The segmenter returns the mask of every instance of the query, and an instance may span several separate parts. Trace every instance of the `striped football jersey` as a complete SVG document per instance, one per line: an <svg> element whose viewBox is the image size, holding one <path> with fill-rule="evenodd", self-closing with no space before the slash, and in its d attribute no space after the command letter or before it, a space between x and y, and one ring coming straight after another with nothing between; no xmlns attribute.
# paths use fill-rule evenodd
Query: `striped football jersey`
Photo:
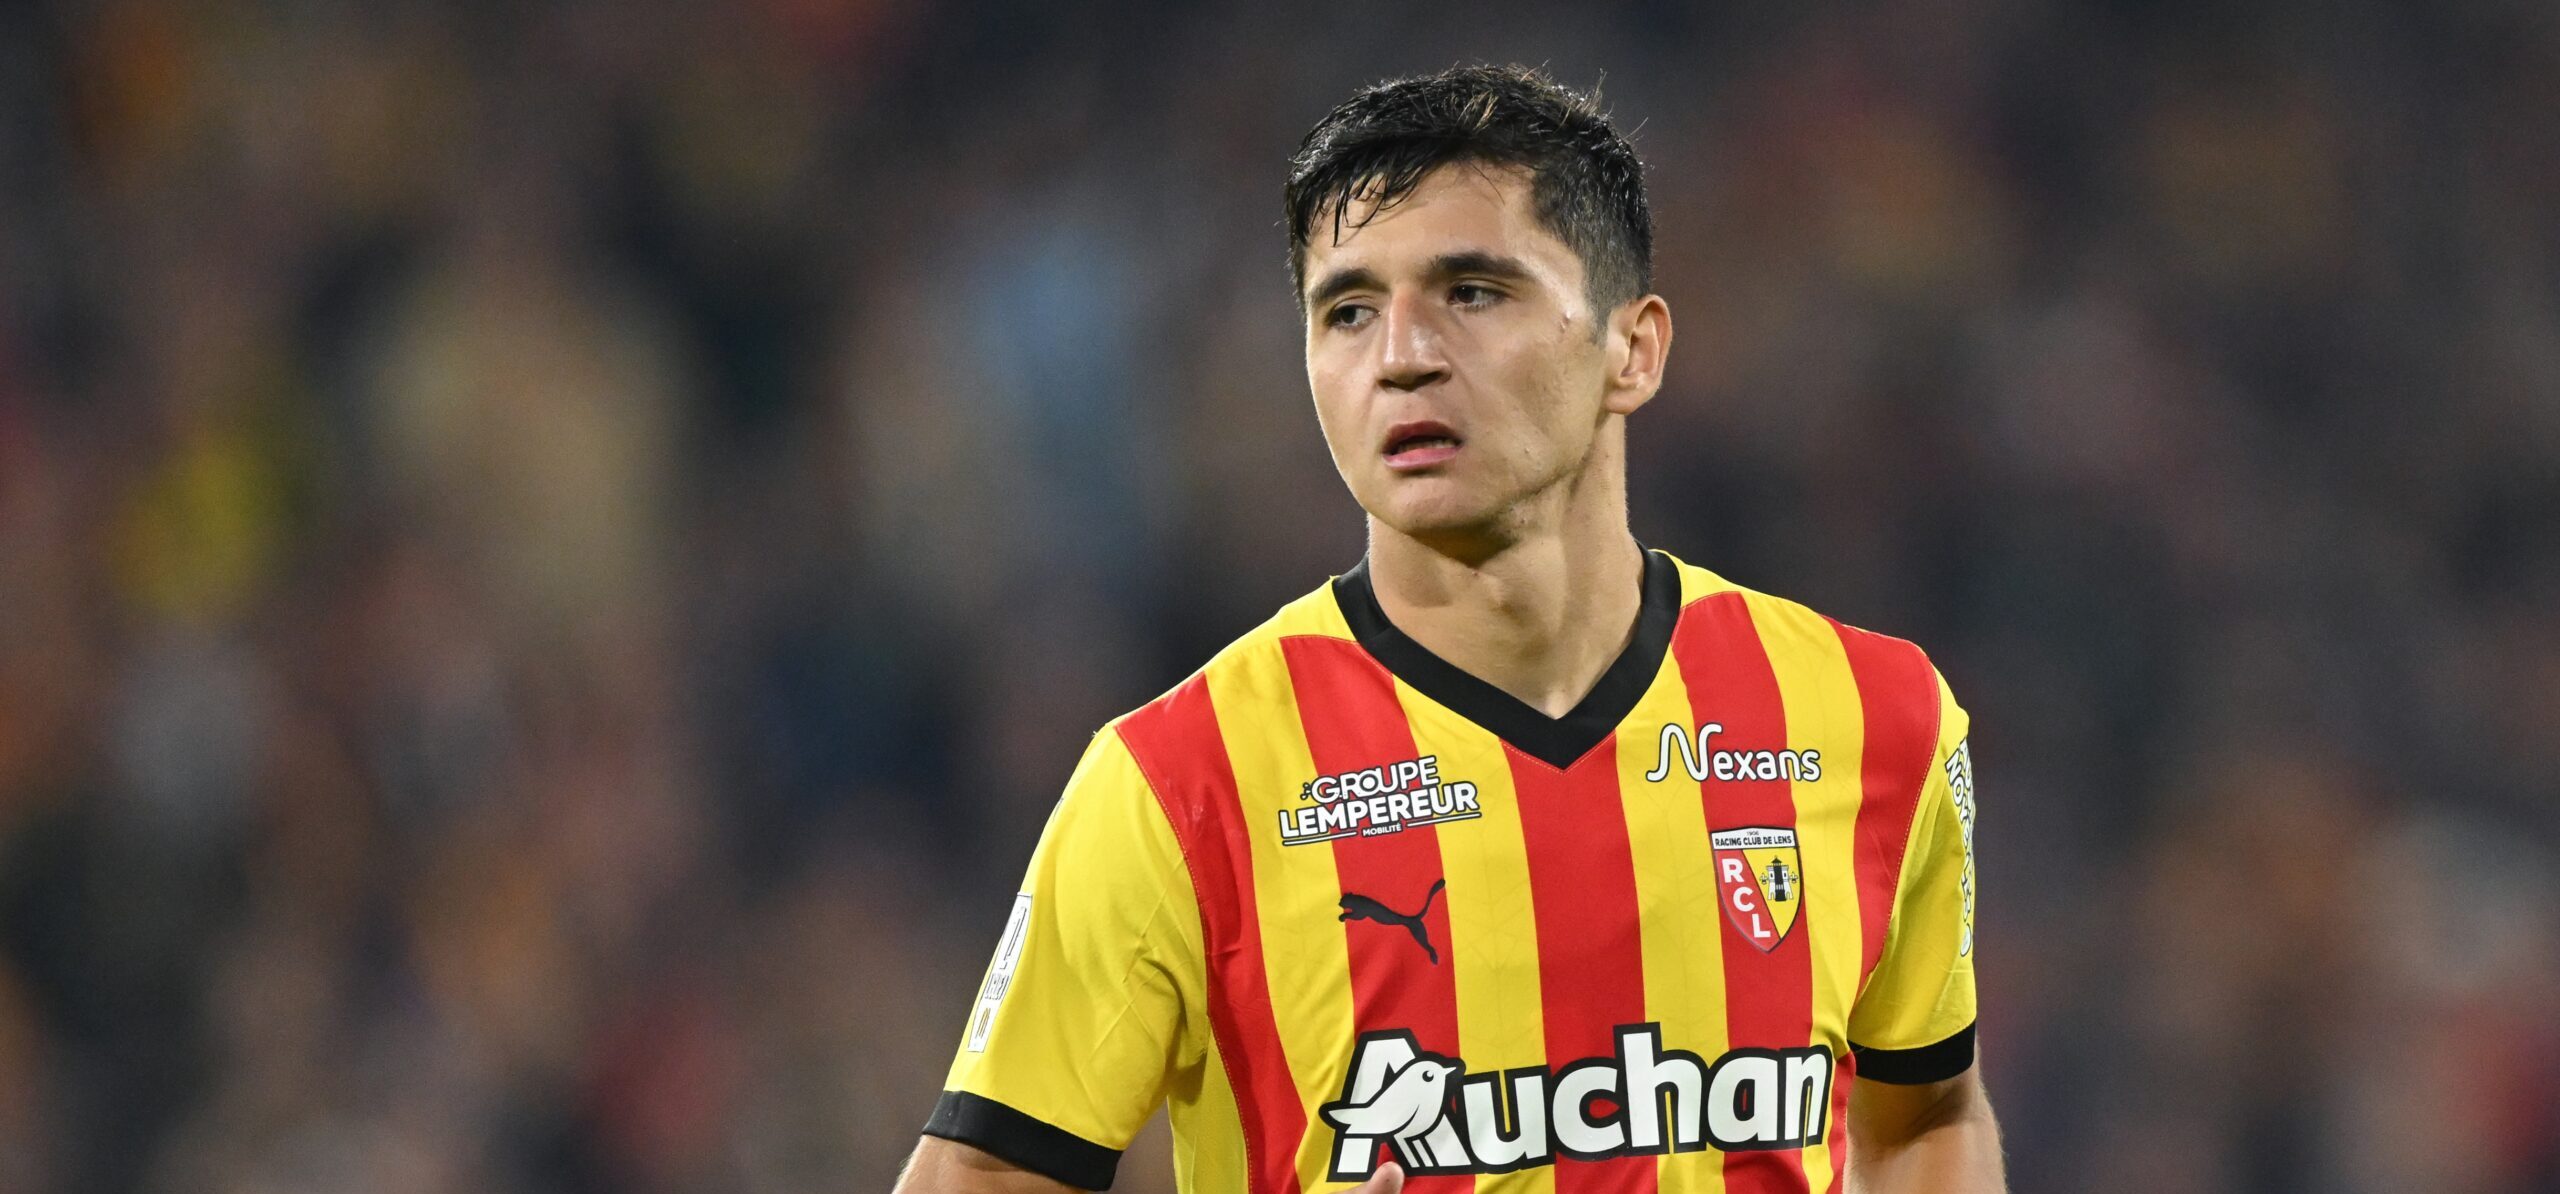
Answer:
<svg viewBox="0 0 2560 1194"><path fill-rule="evenodd" d="M1434 656L1387 621L1361 567L1289 605L1173 690L1098 733L1044 830L927 1130L1080 1187L1107 1187L1125 1145L1159 1105L1169 1103L1181 1189L1296 1194L1355 1185L1393 1156L1421 1191L1826 1191L1843 1189L1851 1078L1921 1084L1961 1075L1974 1058L1972 783L1964 714L1923 652L1647 551L1642 606L1630 643L1576 709L1552 718Z"/></svg>

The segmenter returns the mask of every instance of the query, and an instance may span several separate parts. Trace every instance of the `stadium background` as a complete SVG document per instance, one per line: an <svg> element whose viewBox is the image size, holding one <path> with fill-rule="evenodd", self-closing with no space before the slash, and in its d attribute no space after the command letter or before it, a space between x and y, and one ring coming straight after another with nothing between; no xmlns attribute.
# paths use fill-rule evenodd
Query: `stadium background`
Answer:
<svg viewBox="0 0 2560 1194"><path fill-rule="evenodd" d="M1678 343L1670 386L1634 425L1638 533L1737 579L1929 646L1975 714L1984 799L1984 1052L2021 1191L2560 1190L2560 8L2530 0L2428 5L1894 1L1810 14L1790 5L1092 7L808 1L387 5L325 0L91 0L0 9L0 1191L881 1191L925 1117L1029 844L1085 736L1359 553L1358 531L1309 418L1276 222L1281 160L1303 128L1357 83L1468 59L1529 60L1605 93L1648 160ZM1158 1139L1123 1169L1125 1190L1165 1191Z"/></svg>

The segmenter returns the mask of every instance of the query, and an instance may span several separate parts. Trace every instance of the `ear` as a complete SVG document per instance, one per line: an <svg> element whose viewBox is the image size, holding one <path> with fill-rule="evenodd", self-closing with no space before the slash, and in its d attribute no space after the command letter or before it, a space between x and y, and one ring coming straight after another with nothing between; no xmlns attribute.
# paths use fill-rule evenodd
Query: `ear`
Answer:
<svg viewBox="0 0 2560 1194"><path fill-rule="evenodd" d="M1647 295L1623 304L1609 314L1606 333L1610 371L1603 408L1622 416L1632 414L1654 396L1662 383L1673 331L1667 304L1659 295Z"/></svg>

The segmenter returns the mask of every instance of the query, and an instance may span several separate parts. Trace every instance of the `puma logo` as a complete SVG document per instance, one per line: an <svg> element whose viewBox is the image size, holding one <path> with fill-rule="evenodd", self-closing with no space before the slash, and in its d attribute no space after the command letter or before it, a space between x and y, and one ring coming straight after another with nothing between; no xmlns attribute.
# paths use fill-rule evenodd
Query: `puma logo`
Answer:
<svg viewBox="0 0 2560 1194"><path fill-rule="evenodd" d="M1427 926L1424 921L1432 901L1445 885L1445 879L1434 879L1420 910L1410 915L1398 913L1374 898L1356 893L1345 892L1340 899L1341 913L1337 920L1347 922L1358 919L1367 919L1381 923L1404 926L1424 951L1431 964L1437 965L1437 953L1429 938Z"/></svg>

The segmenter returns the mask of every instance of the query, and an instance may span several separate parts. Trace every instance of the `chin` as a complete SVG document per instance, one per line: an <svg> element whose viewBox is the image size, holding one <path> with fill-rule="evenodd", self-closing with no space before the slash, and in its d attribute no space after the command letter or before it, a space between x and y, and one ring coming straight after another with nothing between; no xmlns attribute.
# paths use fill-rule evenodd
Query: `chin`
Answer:
<svg viewBox="0 0 2560 1194"><path fill-rule="evenodd" d="M1377 502L1366 503L1369 514L1387 527L1407 537L1423 542L1476 540L1494 536L1504 520L1502 516L1509 504L1438 478L1399 478Z"/></svg>

